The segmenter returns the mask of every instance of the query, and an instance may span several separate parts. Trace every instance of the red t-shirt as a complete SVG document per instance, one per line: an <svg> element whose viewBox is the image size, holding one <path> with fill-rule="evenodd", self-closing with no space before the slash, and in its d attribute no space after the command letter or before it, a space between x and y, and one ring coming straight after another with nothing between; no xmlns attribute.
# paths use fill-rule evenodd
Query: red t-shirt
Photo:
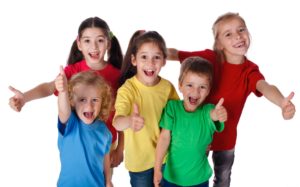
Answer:
<svg viewBox="0 0 300 187"><path fill-rule="evenodd" d="M118 87L118 83L120 76L120 70L116 68L110 64L107 64L105 68L100 70L95 71L98 75L102 76L110 85L112 88L114 93L113 94L114 98L115 98ZM85 59L74 64L69 65L64 68L65 73L68 80L75 74L81 72L91 70L91 68L87 66ZM112 134L112 142L116 142L115 141L117 138L117 133L116 129L112 126L112 122L114 115L115 111L113 110L110 115L108 120L106 122L107 126ZM58 94L56 90L55 95L57 95Z"/></svg>
<svg viewBox="0 0 300 187"><path fill-rule="evenodd" d="M244 63L239 65L231 64L226 61L220 64L217 64L215 52L211 50L207 49L203 51L188 52L184 51L178 51L178 56L181 63L185 58L192 56L199 56L209 61L213 64L214 70L214 78L213 87L206 101L209 103L217 104L220 98L224 97L224 104L223 104L226 109L228 114L228 118L225 123L225 127L223 132L214 134L211 150L229 150L234 148L236 143L237 131L237 126L245 103L248 96L252 92L259 97L263 95L260 92L256 90L256 83L260 80L264 80L264 77L260 71L257 65L247 59L246 59Z"/></svg>

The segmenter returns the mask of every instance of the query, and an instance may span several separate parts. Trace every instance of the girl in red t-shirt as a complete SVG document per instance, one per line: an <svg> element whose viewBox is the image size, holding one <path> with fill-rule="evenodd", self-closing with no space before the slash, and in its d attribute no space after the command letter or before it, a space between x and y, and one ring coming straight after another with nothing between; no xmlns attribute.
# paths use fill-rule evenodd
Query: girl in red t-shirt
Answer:
<svg viewBox="0 0 300 187"><path fill-rule="evenodd" d="M223 132L215 134L213 141L210 148L213 151L212 158L214 165L214 187L228 187L230 184L231 169L234 161L234 150L236 142L237 132L237 126L245 103L248 96L252 92L257 96L263 95L270 101L282 109L283 119L292 119L295 113L295 107L291 100L295 94L292 92L286 97L283 96L277 87L266 82L257 65L246 58L246 54L250 45L250 36L244 19L236 13L226 13L218 18L213 25L213 32L215 40L213 50L208 49L201 51L188 52L184 51L179 51L175 49L168 49L168 60L178 60L182 61L189 56L200 56L210 61L214 67L214 87L211 91L206 101L215 104L216 104L222 96L225 100L224 106L228 112L228 119L225 123L225 128Z"/></svg>
<svg viewBox="0 0 300 187"><path fill-rule="evenodd" d="M122 63L123 56L118 39L114 36L106 22L98 17L89 17L80 24L78 31L78 35L72 46L67 63L67 65L64 69L67 79L70 79L76 73L84 71L93 70L107 81L112 88L114 97L116 96L116 91L119 86L120 71ZM15 95L9 99L9 104L11 108L18 112L20 112L23 106L29 101L49 96L55 93L57 96L57 91L55 91L55 83L54 80L46 83L43 83L24 93L10 86L9 88ZM117 137L117 132L112 125L112 120L114 115L114 111L112 111L110 116L106 123L113 136L112 148L110 156L111 160L111 167L117 167L123 160L123 132L119 132ZM105 53L108 53L108 59L104 60Z"/></svg>

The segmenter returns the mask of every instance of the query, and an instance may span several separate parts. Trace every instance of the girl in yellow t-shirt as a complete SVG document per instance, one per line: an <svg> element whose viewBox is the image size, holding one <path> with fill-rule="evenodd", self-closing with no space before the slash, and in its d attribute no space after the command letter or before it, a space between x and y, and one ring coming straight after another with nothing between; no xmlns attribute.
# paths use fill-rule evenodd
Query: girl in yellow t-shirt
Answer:
<svg viewBox="0 0 300 187"><path fill-rule="evenodd" d="M118 89L115 107L116 111L113 126L119 131L124 131L125 143L125 167L129 170L130 182L133 187L153 187L153 180L155 156L155 150L160 131L158 124L163 110L168 100L173 99L179 99L174 86L167 80L160 77L159 72L166 62L166 47L165 42L161 35L154 31L136 31L133 35L130 41L125 57L122 68L121 79L125 83Z"/></svg>

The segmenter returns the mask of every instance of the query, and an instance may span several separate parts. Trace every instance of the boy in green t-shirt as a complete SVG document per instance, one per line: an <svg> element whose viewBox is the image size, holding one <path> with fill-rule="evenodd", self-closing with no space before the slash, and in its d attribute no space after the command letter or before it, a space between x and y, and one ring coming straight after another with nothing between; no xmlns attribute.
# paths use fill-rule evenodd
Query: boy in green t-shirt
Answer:
<svg viewBox="0 0 300 187"><path fill-rule="evenodd" d="M160 122L161 131L156 150L156 156L154 172L154 183L156 187L160 185L164 187L175 186L187 186L208 187L208 181L212 174L212 170L208 162L206 151L207 147L211 142L215 131L221 132L224 128L224 123L227 119L227 111L222 105L225 99L221 98L217 105L207 104L203 104L210 91L212 84L213 71L212 66L209 62L199 57L189 57L182 64L179 79L179 89L183 96L183 100L170 100L164 109ZM166 164L162 175L161 169L165 155L168 153Z"/></svg>

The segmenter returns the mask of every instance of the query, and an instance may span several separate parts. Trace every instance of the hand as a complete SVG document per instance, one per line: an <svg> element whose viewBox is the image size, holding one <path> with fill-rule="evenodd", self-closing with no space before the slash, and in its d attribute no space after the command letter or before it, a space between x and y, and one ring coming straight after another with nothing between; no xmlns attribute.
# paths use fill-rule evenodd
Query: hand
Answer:
<svg viewBox="0 0 300 187"><path fill-rule="evenodd" d="M295 107L294 105L291 101L294 96L294 92L291 92L288 97L285 97L282 103L281 107L282 111L282 115L285 120L287 120L292 119L294 115L296 110L295 111Z"/></svg>
<svg viewBox="0 0 300 187"><path fill-rule="evenodd" d="M67 80L65 73L62 66L60 66L60 74L56 77L55 82L55 86L58 92L66 92L68 91Z"/></svg>
<svg viewBox="0 0 300 187"><path fill-rule="evenodd" d="M155 169L154 174L153 182L155 187L160 187L160 183L162 179L162 174L161 170L156 171Z"/></svg>
<svg viewBox="0 0 300 187"><path fill-rule="evenodd" d="M137 131L141 130L144 126L144 118L140 116L139 111L138 105L136 104L134 104L133 107L133 112L131 116L131 122L130 127L132 130L136 132Z"/></svg>
<svg viewBox="0 0 300 187"><path fill-rule="evenodd" d="M227 112L223 105L224 99L225 98L221 98L215 107L216 108L212 111L212 115L211 115L213 120L216 121L225 122L227 119Z"/></svg>
<svg viewBox="0 0 300 187"><path fill-rule="evenodd" d="M15 95L9 99L9 104L12 109L18 112L20 112L22 108L25 104L25 101L24 94L20 91L11 86L9 86L9 88Z"/></svg>
<svg viewBox="0 0 300 187"><path fill-rule="evenodd" d="M123 152L118 150L117 147L115 150L111 151L110 155L111 167L115 167L119 166L119 165L123 160Z"/></svg>
<svg viewBox="0 0 300 187"><path fill-rule="evenodd" d="M113 183L110 181L108 182L106 182L106 187L113 187Z"/></svg>

